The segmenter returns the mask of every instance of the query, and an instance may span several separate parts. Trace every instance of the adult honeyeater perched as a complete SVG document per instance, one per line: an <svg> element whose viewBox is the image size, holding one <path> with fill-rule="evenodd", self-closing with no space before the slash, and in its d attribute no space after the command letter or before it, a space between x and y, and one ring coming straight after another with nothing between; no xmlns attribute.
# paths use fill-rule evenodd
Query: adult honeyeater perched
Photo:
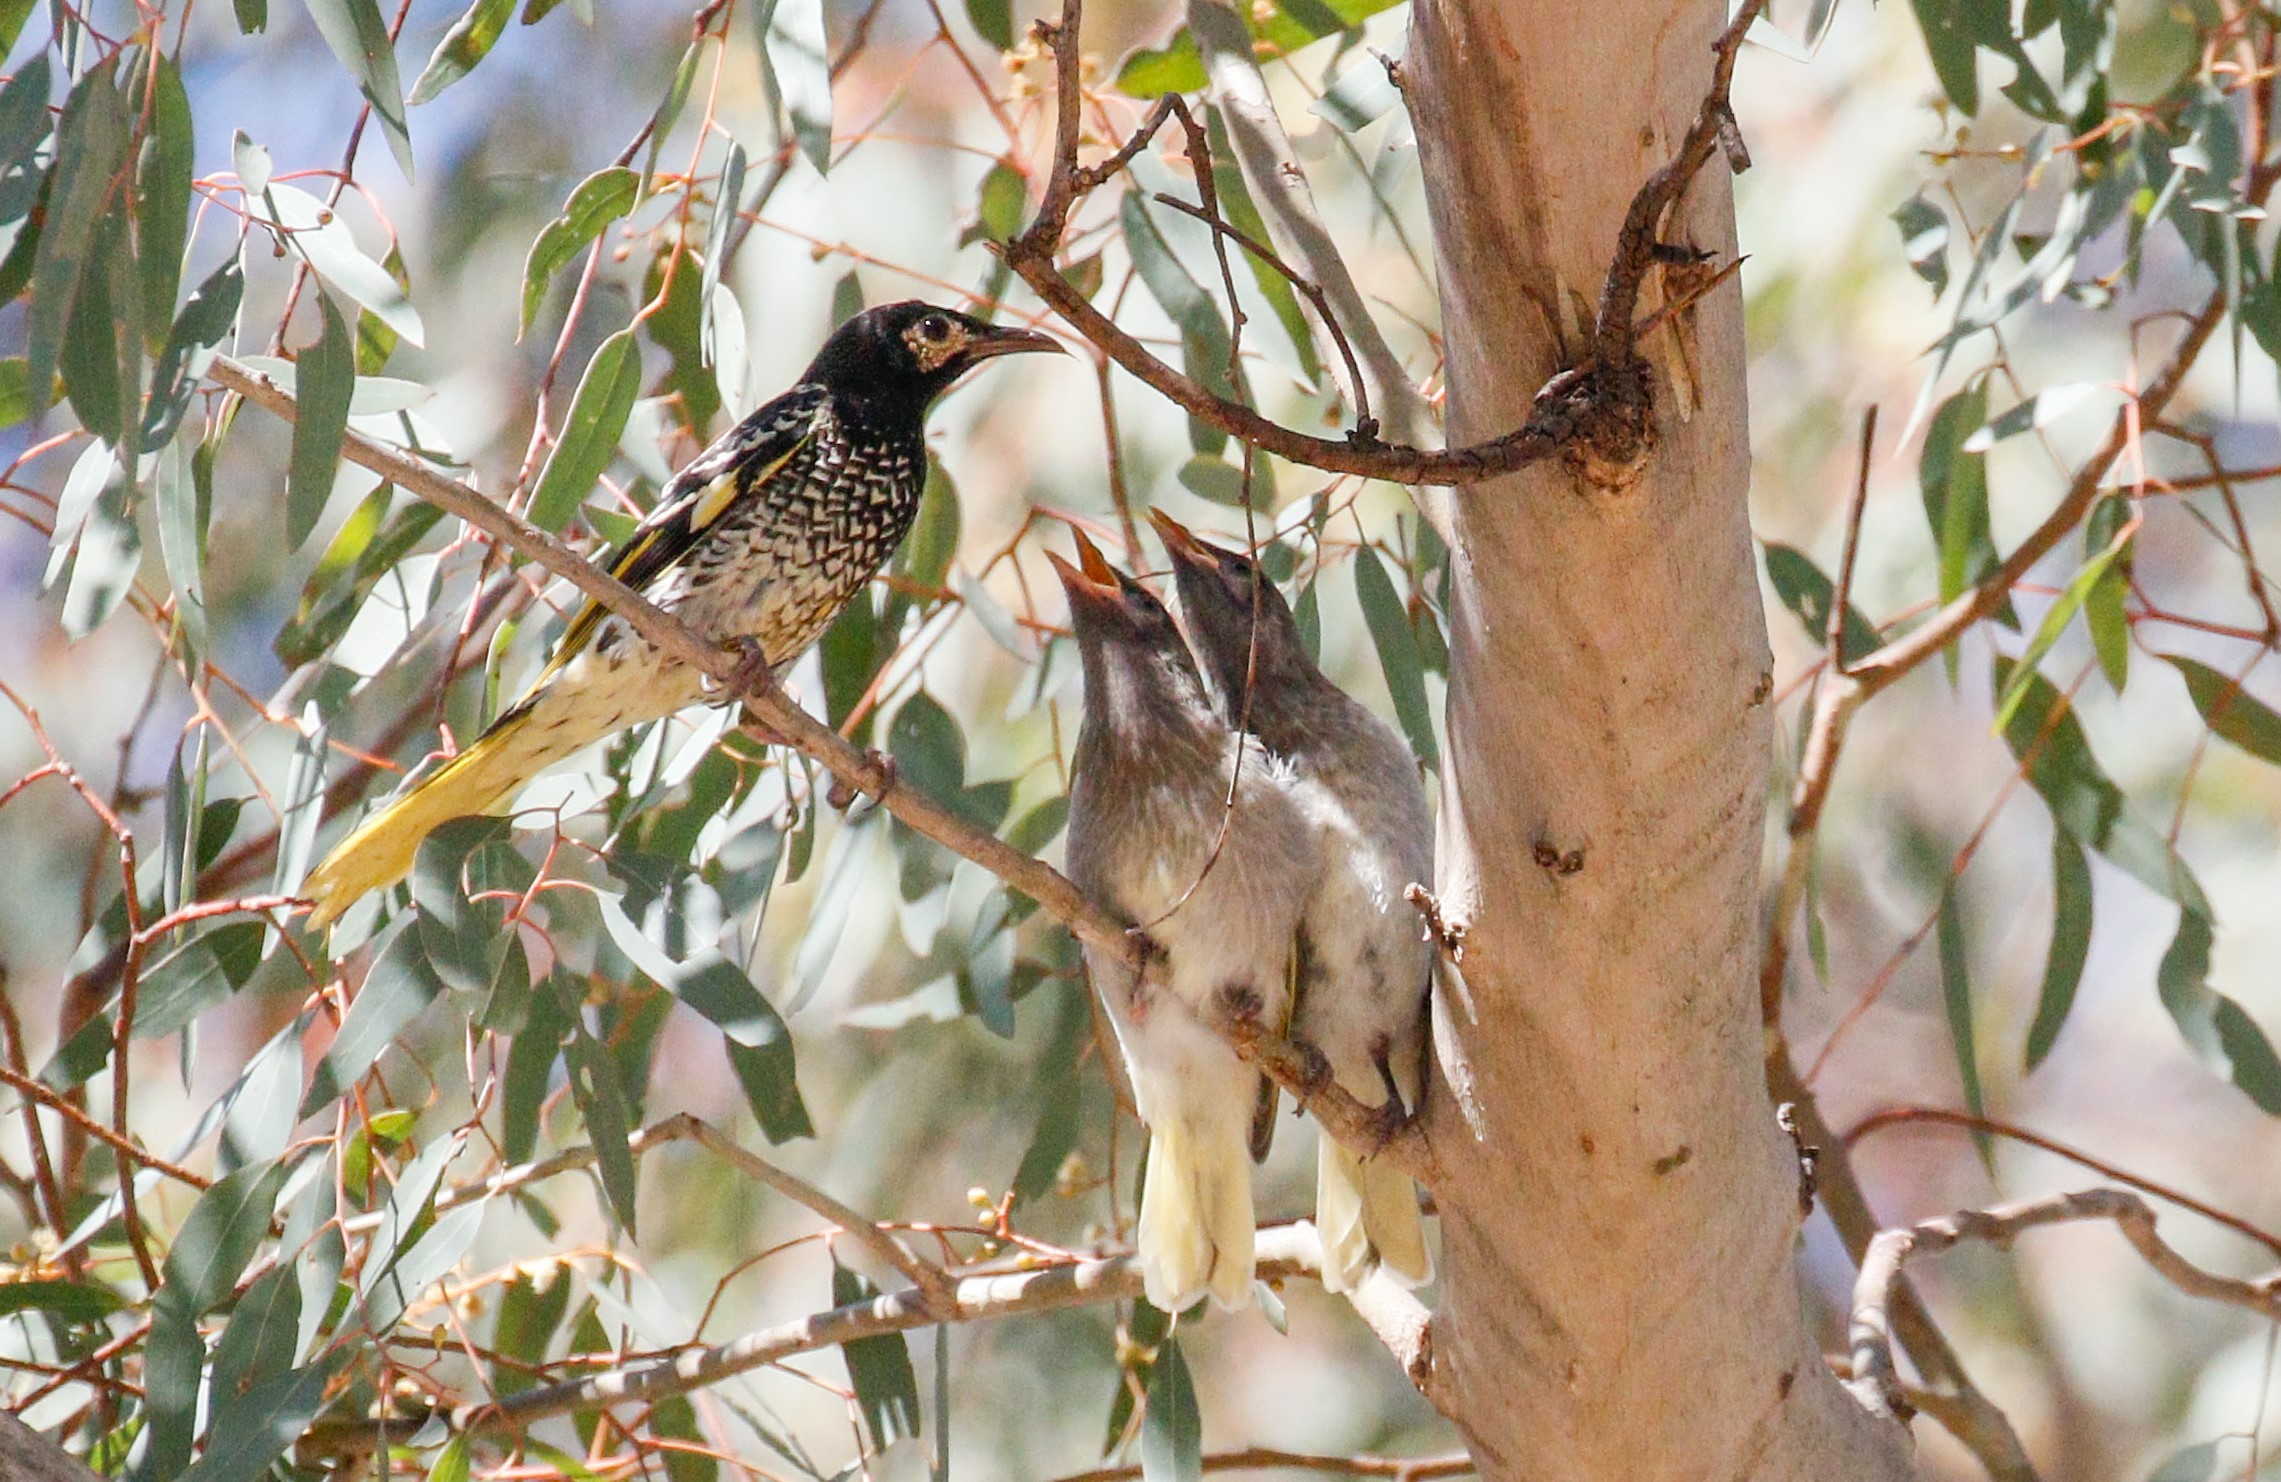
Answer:
<svg viewBox="0 0 2281 1482"><path fill-rule="evenodd" d="M1101 905L1147 936L1155 950L1144 980L1115 956L1088 948L1088 965L1116 1030L1139 1112L1151 1133L1136 1243L1147 1295L1159 1309L1177 1313L1207 1294L1230 1309L1247 1301L1254 1269L1249 1131L1262 1080L1207 1023L1205 1017L1234 1010L1280 1028L1285 1018L1300 913L1312 887L1317 837L1291 795L1294 779L1255 743L1244 744L1218 715L1172 618L1152 594L1115 570L1079 535L1080 568L1053 557L1068 599L1083 666L1084 696L1068 827L1067 861L1072 879Z"/></svg>
<svg viewBox="0 0 2281 1482"><path fill-rule="evenodd" d="M1297 791L1322 841L1323 868L1305 910L1293 1034L1323 1051L1341 1088L1394 1119L1417 1106L1422 1084L1434 949L1405 893L1433 877L1433 824L1414 758L1399 733L1328 680L1308 655L1289 606L1250 557L1202 542L1169 516L1150 512L1173 560L1182 618L1222 715L1241 725L1314 787ZM1319 1146L1317 1223L1324 1247L1324 1284L1333 1291L1350 1290L1379 1265L1407 1284L1421 1284L1432 1276L1416 1194L1409 1177L1323 1135Z"/></svg>
<svg viewBox="0 0 2281 1482"><path fill-rule="evenodd" d="M725 647L751 640L774 668L796 660L901 542L919 505L927 472L922 422L931 404L974 364L1006 354L1061 349L1051 338L917 302L903 302L858 313L835 330L794 387L753 412L698 456L666 486L656 507L608 563L610 573ZM364 894L404 877L424 836L451 817L491 810L538 771L625 727L668 716L706 697L703 675L653 649L626 623L590 601L570 622L535 684L470 746L395 799L342 840L305 881L313 927L331 920Z"/></svg>

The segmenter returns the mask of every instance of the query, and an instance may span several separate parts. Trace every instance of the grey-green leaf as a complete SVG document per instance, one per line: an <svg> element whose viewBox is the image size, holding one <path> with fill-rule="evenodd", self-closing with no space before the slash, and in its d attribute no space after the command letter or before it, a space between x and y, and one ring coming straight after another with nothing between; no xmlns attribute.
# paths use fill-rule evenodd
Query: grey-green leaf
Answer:
<svg viewBox="0 0 2281 1482"><path fill-rule="evenodd" d="M553 274L596 238L610 222L627 215L637 203L641 176L630 167L612 166L589 176L574 189L561 213L546 225L534 240L525 262L518 337L527 332L540 306Z"/></svg>
<svg viewBox="0 0 2281 1482"><path fill-rule="evenodd" d="M530 503L529 519L540 528L553 533L566 523L610 463L638 395L641 376L640 353L631 328L612 335L598 347L579 384L559 439L539 478Z"/></svg>
<svg viewBox="0 0 2281 1482"><path fill-rule="evenodd" d="M1145 1482L1200 1482L1203 1475L1200 1414L1193 1382L1176 1337L1165 1340L1149 1378L1141 1440L1142 1475Z"/></svg>
<svg viewBox="0 0 2281 1482"><path fill-rule="evenodd" d="M1419 647L1406 610L1376 552L1367 545L1356 550L1355 577L1358 598L1376 647L1396 713L1414 752L1427 766L1438 770L1439 760Z"/></svg>
<svg viewBox="0 0 2281 1482"><path fill-rule="evenodd" d="M325 41L371 103L398 164L407 180L413 177L412 158L393 40L376 0L307 0L309 11Z"/></svg>
<svg viewBox="0 0 2281 1482"><path fill-rule="evenodd" d="M315 532L333 488L355 383L353 334L327 294L318 294L323 329L318 340L299 354L296 378L297 414L292 433L286 515L287 550L296 550Z"/></svg>
<svg viewBox="0 0 2281 1482"><path fill-rule="evenodd" d="M430 101L474 69L492 49L512 15L515 0L476 0L443 37L413 87L406 102L413 107Z"/></svg>
<svg viewBox="0 0 2281 1482"><path fill-rule="evenodd" d="M2054 920L2049 951L2039 993L2036 1013L2027 1037L2024 1061L2026 1071L2033 1072L2048 1056L2070 1012L2087 959L2093 920L2093 887L2082 845L2064 830L2055 830L2053 846Z"/></svg>
<svg viewBox="0 0 2281 1482"><path fill-rule="evenodd" d="M922 1408L906 1339L899 1333L888 1333L849 1341L841 1347L859 1406L863 1412L874 1448L883 1448L896 1439L920 1435ZM859 1274L834 1262L832 1283L832 1305L842 1307L877 1298L879 1290Z"/></svg>

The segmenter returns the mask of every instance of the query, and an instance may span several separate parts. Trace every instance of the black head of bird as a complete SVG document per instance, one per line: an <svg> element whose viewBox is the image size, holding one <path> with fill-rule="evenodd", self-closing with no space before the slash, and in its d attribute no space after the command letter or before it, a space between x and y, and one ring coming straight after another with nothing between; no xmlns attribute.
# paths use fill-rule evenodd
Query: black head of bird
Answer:
<svg viewBox="0 0 2281 1482"><path fill-rule="evenodd" d="M831 334L801 380L831 387L845 406L876 420L920 420L929 406L968 370L986 360L1010 354L1064 351L1055 339L1031 329L991 324L966 314L915 300L874 307L850 317Z"/></svg>
<svg viewBox="0 0 2281 1482"><path fill-rule="evenodd" d="M1249 721L1248 729L1273 728L1271 707L1260 704L1262 695L1302 696L1328 682L1308 656L1296 620L1284 597L1251 556L1203 541L1171 517L1153 509L1148 514L1167 548L1191 642L1230 723Z"/></svg>
<svg viewBox="0 0 2281 1482"><path fill-rule="evenodd" d="M1074 532L1079 561L1074 565L1054 553L1047 553L1067 594L1072 624L1084 666L1086 719L1090 728L1097 719L1105 743L1132 742L1171 729L1199 733L1219 728L1207 692L1176 624L1162 603L1137 581L1114 568L1081 532Z"/></svg>

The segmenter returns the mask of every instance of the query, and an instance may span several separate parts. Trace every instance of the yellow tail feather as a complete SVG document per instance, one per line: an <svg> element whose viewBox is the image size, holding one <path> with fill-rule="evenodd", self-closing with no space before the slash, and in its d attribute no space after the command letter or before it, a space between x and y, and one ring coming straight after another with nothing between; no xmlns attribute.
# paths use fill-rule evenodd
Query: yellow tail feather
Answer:
<svg viewBox="0 0 2281 1482"><path fill-rule="evenodd" d="M1323 1282L1333 1293L1351 1291L1381 1266L1401 1284L1415 1287L1431 1280L1432 1269L1414 1184L1405 1174L1385 1163L1360 1157L1325 1134L1320 1139L1316 1222L1323 1249Z"/></svg>
<svg viewBox="0 0 2281 1482"><path fill-rule="evenodd" d="M370 891L385 888L408 875L421 842L432 830L452 818L489 811L539 770L583 747L591 738L563 727L533 727L531 710L517 710L505 716L470 747L392 801L342 839L305 880L301 891L316 902L306 921L313 930L330 923Z"/></svg>
<svg viewBox="0 0 2281 1482"><path fill-rule="evenodd" d="M1248 1151L1242 1122L1223 1129L1195 1129L1169 1118L1165 1126L1153 1128L1137 1233L1138 1255L1148 1299L1162 1311L1178 1313L1208 1294L1222 1307L1233 1311L1249 1303L1254 1272L1254 1220Z"/></svg>

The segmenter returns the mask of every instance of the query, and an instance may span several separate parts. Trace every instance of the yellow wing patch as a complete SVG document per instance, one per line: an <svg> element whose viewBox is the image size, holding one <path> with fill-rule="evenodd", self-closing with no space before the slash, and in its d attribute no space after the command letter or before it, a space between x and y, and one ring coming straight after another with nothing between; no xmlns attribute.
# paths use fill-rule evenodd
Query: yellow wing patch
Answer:
<svg viewBox="0 0 2281 1482"><path fill-rule="evenodd" d="M759 488L775 475L806 445L810 434L803 434L786 450L742 479L738 467L730 468L697 494L690 508L683 546L693 544L696 536L716 522L746 488ZM583 605L564 632L543 670L526 692L526 697L544 686L591 642L608 612L598 603L590 600ZM663 536L673 529L675 522L668 521L642 531L610 562L609 573L620 580L630 580L630 575Z"/></svg>

